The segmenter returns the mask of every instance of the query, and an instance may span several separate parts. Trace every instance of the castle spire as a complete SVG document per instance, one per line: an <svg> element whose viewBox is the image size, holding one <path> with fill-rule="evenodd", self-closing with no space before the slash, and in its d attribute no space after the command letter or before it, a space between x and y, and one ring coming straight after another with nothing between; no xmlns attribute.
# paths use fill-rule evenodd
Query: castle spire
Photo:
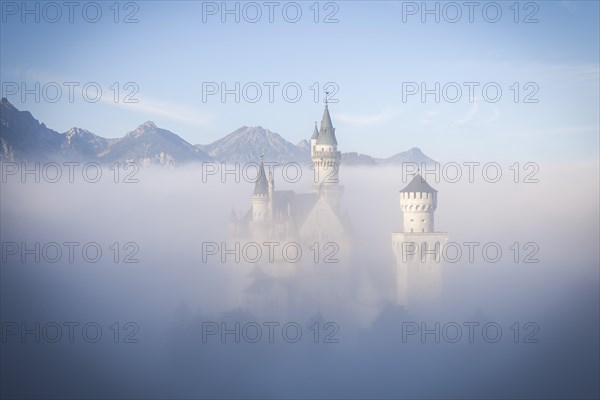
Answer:
<svg viewBox="0 0 600 400"><path fill-rule="evenodd" d="M338 145L335 135L335 130L333 127L328 107L327 101L326 101L319 134L318 136L317 145Z"/></svg>
<svg viewBox="0 0 600 400"><path fill-rule="evenodd" d="M261 161L259 166L257 179L255 183L254 195L264 195L268 194L268 187L269 187L265 171L264 164L263 160L265 155L261 154Z"/></svg>
<svg viewBox="0 0 600 400"><path fill-rule="evenodd" d="M317 121L315 121L315 125L313 133L311 139L311 140L315 139L314 140L318 139L319 133L317 125Z"/></svg>
<svg viewBox="0 0 600 400"><path fill-rule="evenodd" d="M337 148L338 143L336 139L335 133L328 107L328 100L326 96L324 110L319 132L316 140L311 140L311 158L314 168L314 183L313 190L326 198L329 203L334 209L338 209L342 188L339 184L339 169L341 161L341 153Z"/></svg>

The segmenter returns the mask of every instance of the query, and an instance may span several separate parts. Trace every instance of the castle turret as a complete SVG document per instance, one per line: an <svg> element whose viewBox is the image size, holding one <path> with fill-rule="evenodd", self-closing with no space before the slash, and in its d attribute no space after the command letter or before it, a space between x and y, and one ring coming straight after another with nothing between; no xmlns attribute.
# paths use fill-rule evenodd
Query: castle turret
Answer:
<svg viewBox="0 0 600 400"><path fill-rule="evenodd" d="M405 233L429 233L434 232L434 213L437 207L437 191L430 186L418 173L405 188L400 191L400 204L404 219L403 227Z"/></svg>
<svg viewBox="0 0 600 400"><path fill-rule="evenodd" d="M270 198L269 182L268 182L264 167L263 161L261 156L261 161L255 186L252 198L252 222L262 222L270 220L269 206Z"/></svg>
<svg viewBox="0 0 600 400"><path fill-rule="evenodd" d="M434 213L437 207L437 191L430 186L418 173L405 188L400 191L400 205L403 215L403 232L392 233L392 245L396 261L396 279L397 283L396 300L398 304L411 309L434 310L440 306L441 300L443 277L441 253L443 247L447 241L446 233L435 232L434 225Z"/></svg>
<svg viewBox="0 0 600 400"><path fill-rule="evenodd" d="M313 158L316 150L316 145L319 133L318 126L317 128L317 123L315 120L315 125L312 136L310 140L311 158Z"/></svg>
<svg viewBox="0 0 600 400"><path fill-rule="evenodd" d="M335 132L328 109L328 105L326 102L324 112L319 132L315 141L314 150L312 153L312 158L314 169L315 179L314 181L316 185L337 185L339 181L339 168L341 160L341 154L337 149L338 144L336 139ZM311 139L311 146L314 139L315 134Z"/></svg>
<svg viewBox="0 0 600 400"><path fill-rule="evenodd" d="M314 171L314 191L323 195L334 209L339 209L343 188L339 183L339 170L341 162L341 153L337 149L338 143L335 134L335 129L333 126L329 112L327 100L325 100L325 107L319 131L314 133L311 139L311 153Z"/></svg>

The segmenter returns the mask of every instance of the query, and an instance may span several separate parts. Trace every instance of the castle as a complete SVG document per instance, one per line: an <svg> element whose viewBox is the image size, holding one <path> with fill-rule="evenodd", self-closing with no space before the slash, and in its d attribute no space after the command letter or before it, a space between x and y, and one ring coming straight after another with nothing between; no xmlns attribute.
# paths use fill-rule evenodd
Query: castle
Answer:
<svg viewBox="0 0 600 400"><path fill-rule="evenodd" d="M310 142L314 176L311 191L307 193L297 193L292 190L276 190L273 171L266 172L262 158L251 198L251 207L239 220L232 211L230 222L231 237L244 243L277 243L278 248L294 247L303 253L302 261L292 262L280 252L276 252L274 262L257 263L247 275L250 281L244 290L246 309L257 315L283 315L295 309L315 309L321 311L330 310L345 302L350 292L348 278L343 269L350 257L351 241L351 228L349 218L343 213L341 204L343 187L339 182L339 172L341 157L327 102L326 102L320 126L315 126Z"/></svg>
<svg viewBox="0 0 600 400"><path fill-rule="evenodd" d="M341 160L341 152L337 150L338 145L328 107L326 102L320 128L316 125L310 141L314 175L314 184L310 193L297 193L292 190L276 190L272 170L267 175L262 158L251 199L251 206L247 213L239 220L232 214L230 223L236 236L257 240L293 240L307 243L312 242L347 241L349 231L349 220L341 211L341 201L343 186L339 184L339 171Z"/></svg>
<svg viewBox="0 0 600 400"><path fill-rule="evenodd" d="M341 212L343 188L339 181L341 156L327 101L320 126L315 125L310 144L314 178L310 193L297 193L292 190L276 190L272 171L266 172L262 158L251 198L251 206L240 220L232 211L230 227L232 238L246 242L276 242L283 247L293 243L305 249L327 245L336 245L336 263L323 264L323 260L305 259L298 263L292 263L280 256L272 262L253 265L243 284L246 308L256 315L283 315L296 309L311 309L316 312L337 311L340 306L351 313L368 313L373 318L374 309L383 304L389 303L416 310L433 306L439 303L442 284L442 270L439 258L441 248L447 239L445 234L434 232L434 213L437 207L437 192L418 173L400 193L400 202L404 223L402 232L392 233L392 248L396 259L393 288L381 289L372 282L367 265L356 265L351 254L352 238L349 218Z"/></svg>

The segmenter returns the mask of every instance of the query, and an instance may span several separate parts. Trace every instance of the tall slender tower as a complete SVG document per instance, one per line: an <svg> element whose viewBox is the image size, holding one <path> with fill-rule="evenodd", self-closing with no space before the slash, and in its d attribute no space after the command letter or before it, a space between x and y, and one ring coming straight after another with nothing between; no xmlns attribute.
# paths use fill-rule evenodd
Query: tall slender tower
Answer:
<svg viewBox="0 0 600 400"><path fill-rule="evenodd" d="M325 103L325 108L322 119L320 128L317 132L315 124L315 130L311 139L311 155L314 171L314 190L319 193L325 196L334 208L338 208L343 188L339 183L339 169L341 162L341 152L337 150L338 143L336 139L335 132L331 119L326 98Z"/></svg>
<svg viewBox="0 0 600 400"><path fill-rule="evenodd" d="M270 204L271 188L266 175L263 160L261 155L261 162L254 190L252 197L252 223L259 223L266 222L271 220L271 214L270 212L271 208Z"/></svg>
<svg viewBox="0 0 600 400"><path fill-rule="evenodd" d="M405 188L400 191L400 205L403 215L403 232L392 233L392 245L396 260L396 280L397 284L396 299L398 304L410 309L435 308L441 300L442 278L442 264L441 251L447 240L447 234L434 231L434 213L437 207L437 191L428 184L418 173Z"/></svg>

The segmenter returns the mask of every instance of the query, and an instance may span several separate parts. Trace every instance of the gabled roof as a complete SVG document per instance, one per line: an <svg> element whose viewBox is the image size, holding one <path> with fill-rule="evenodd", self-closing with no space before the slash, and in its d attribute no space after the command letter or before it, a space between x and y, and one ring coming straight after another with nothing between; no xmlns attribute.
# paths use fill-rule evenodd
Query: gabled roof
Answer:
<svg viewBox="0 0 600 400"><path fill-rule="evenodd" d="M328 232L334 232L340 227L342 234L349 233L346 228L344 217L340 215L338 209L332 207L331 203L327 200L325 196L322 195L317 197L316 202L310 208L307 213L303 216L301 224L299 226L299 232L301 236L311 234L312 230L312 225L311 221L316 222L319 227L318 229L324 229Z"/></svg>
<svg viewBox="0 0 600 400"><path fill-rule="evenodd" d="M403 189L399 192L419 192L434 193L438 191L430 186L420 174L416 174L409 184Z"/></svg>
<svg viewBox="0 0 600 400"><path fill-rule="evenodd" d="M319 198L318 193L301 193L294 196L291 208L292 210L292 214L296 219L300 223L304 221L312 209L315 205Z"/></svg>

